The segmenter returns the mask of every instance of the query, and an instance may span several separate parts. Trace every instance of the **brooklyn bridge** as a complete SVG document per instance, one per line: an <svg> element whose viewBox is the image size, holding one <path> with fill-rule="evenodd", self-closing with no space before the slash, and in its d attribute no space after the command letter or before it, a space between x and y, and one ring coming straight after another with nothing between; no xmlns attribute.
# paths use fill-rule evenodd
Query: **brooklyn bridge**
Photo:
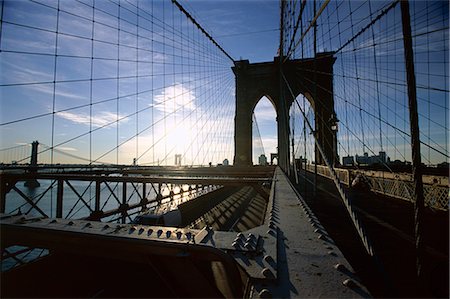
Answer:
<svg viewBox="0 0 450 299"><path fill-rule="evenodd" d="M449 297L449 79L448 71L449 5L447 1L351 0L214 1L142 0L2 0L0 15L0 134L1 297L156 297L254 298L327 297Z"/></svg>

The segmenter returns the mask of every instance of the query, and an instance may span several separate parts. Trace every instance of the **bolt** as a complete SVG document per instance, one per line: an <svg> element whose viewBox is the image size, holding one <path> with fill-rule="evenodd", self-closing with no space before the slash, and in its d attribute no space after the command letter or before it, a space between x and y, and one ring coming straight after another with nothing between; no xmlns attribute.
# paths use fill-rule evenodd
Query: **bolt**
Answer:
<svg viewBox="0 0 450 299"><path fill-rule="evenodd" d="M162 235L163 231L164 230L159 229L157 232L157 236L160 237Z"/></svg>
<svg viewBox="0 0 450 299"><path fill-rule="evenodd" d="M249 249L253 248L252 247L251 243L247 242L244 244L244 248Z"/></svg>
<svg viewBox="0 0 450 299"><path fill-rule="evenodd" d="M246 243L253 243L255 240L251 237L250 236L246 239Z"/></svg>
<svg viewBox="0 0 450 299"><path fill-rule="evenodd" d="M233 241L235 243L239 243L237 244L242 245L243 241L239 238L235 238Z"/></svg>
<svg viewBox="0 0 450 299"><path fill-rule="evenodd" d="M191 240L192 236L192 233L191 232L187 232L186 235L187 239L190 240Z"/></svg>
<svg viewBox="0 0 450 299"><path fill-rule="evenodd" d="M316 233L318 233L322 231L318 228L317 228L313 231Z"/></svg>
<svg viewBox="0 0 450 299"><path fill-rule="evenodd" d="M93 226L91 224L91 222L90 224L89 222L85 224L84 227L84 228Z"/></svg>
<svg viewBox="0 0 450 299"><path fill-rule="evenodd" d="M346 271L346 267L342 264L338 263L335 265L334 264L334 268L339 271L343 272Z"/></svg>
<svg viewBox="0 0 450 299"><path fill-rule="evenodd" d="M75 222L71 221L70 222L69 221L67 225L71 226L75 224L73 223Z"/></svg>
<svg viewBox="0 0 450 299"><path fill-rule="evenodd" d="M177 239L181 239L182 233L178 231L176 234L177 238Z"/></svg>
<svg viewBox="0 0 450 299"><path fill-rule="evenodd" d="M241 238L245 236L241 233L238 233L237 236L239 238Z"/></svg>
<svg viewBox="0 0 450 299"><path fill-rule="evenodd" d="M326 240L326 238L323 234L319 234L318 239L325 240Z"/></svg>
<svg viewBox="0 0 450 299"><path fill-rule="evenodd" d="M166 238L170 238L171 234L171 231L167 231L166 234Z"/></svg>
<svg viewBox="0 0 450 299"><path fill-rule="evenodd" d="M129 230L129 234L133 233L136 229L136 227L131 227Z"/></svg>
<svg viewBox="0 0 450 299"><path fill-rule="evenodd" d="M343 285L353 289L353 288L357 288L358 286L354 281L350 279L347 279L343 281Z"/></svg>
<svg viewBox="0 0 450 299"><path fill-rule="evenodd" d="M235 241L232 243L232 246L236 248L240 246L240 244Z"/></svg>
<svg viewBox="0 0 450 299"><path fill-rule="evenodd" d="M139 235L143 233L144 232L144 228L140 228L138 232Z"/></svg>
<svg viewBox="0 0 450 299"><path fill-rule="evenodd" d="M259 294L260 298L272 298L272 296L271 292L267 289L264 289L260 291Z"/></svg>
<svg viewBox="0 0 450 299"><path fill-rule="evenodd" d="M149 229L147 232L148 237L149 236L153 233L153 229Z"/></svg>
<svg viewBox="0 0 450 299"><path fill-rule="evenodd" d="M270 264L274 263L274 259L269 255L265 255L263 259L265 259L263 260Z"/></svg>
<svg viewBox="0 0 450 299"><path fill-rule="evenodd" d="M57 221L58 220L54 219L49 222L50 224L57 223Z"/></svg>
<svg viewBox="0 0 450 299"><path fill-rule="evenodd" d="M262 270L262 274L267 278L273 278L275 277L271 270L269 268L265 268Z"/></svg>
<svg viewBox="0 0 450 299"><path fill-rule="evenodd" d="M103 226L103 228L104 230L109 228L110 226L106 224L106 225Z"/></svg>

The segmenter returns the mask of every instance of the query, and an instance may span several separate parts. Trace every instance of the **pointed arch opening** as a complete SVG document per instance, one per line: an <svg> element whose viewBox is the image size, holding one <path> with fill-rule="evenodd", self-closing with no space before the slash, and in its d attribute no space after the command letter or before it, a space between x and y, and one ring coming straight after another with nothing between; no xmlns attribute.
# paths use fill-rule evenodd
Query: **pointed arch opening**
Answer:
<svg viewBox="0 0 450 299"><path fill-rule="evenodd" d="M253 165L266 165L271 163L271 154L277 154L278 141L277 122L277 115L274 103L268 96L263 96L257 101L252 114L252 159Z"/></svg>
<svg viewBox="0 0 450 299"><path fill-rule="evenodd" d="M289 114L290 116L290 129L295 141L293 145L291 143L291 148L290 153L291 161L295 161L297 169L303 168L307 168L307 165L315 163L316 159L315 141L311 129L307 124L308 121L314 130L315 124L314 101L311 100L311 96L307 93L303 94L299 94L296 98L295 103L290 108ZM306 118L305 120L304 114Z"/></svg>

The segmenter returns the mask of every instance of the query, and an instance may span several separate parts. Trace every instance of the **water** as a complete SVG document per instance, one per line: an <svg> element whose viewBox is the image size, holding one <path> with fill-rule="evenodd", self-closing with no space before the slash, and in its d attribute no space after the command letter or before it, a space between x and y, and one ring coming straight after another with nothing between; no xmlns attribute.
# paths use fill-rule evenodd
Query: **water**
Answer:
<svg viewBox="0 0 450 299"><path fill-rule="evenodd" d="M57 186L56 181L46 180L39 180L40 187L34 188L26 188L22 182L15 183L20 192L12 190L6 195L6 213L15 214L20 213L38 217L56 217L56 208ZM95 209L95 182L75 181L69 181L70 185L65 182L63 190L63 218L73 219L77 219L89 216L91 212ZM104 212L118 208L122 202L122 194L123 184L111 182L108 186L104 183L101 184L100 207ZM188 191L189 185L181 185L161 184L161 193L163 197L169 196L171 189L175 195L171 201L169 197L161 202L170 209L176 208L178 204L191 198L196 192L186 192L184 196L176 194L183 190ZM126 192L127 204L132 205L140 202L143 191L142 184L135 184L127 183L127 188ZM146 184L146 197L150 200L156 199L156 194L155 190L158 190L158 184L150 184ZM37 208L32 205L20 195L21 192L33 201ZM147 207L151 210L156 208L156 203ZM138 210L128 212L131 214L136 214ZM102 221L110 221L114 218L109 218Z"/></svg>
<svg viewBox="0 0 450 299"><path fill-rule="evenodd" d="M5 212L11 214L15 214L19 213L37 217L56 217L56 208L57 186L56 181L48 180L39 180L40 187L34 188L27 188L22 181L16 183L16 188L20 191L12 190L6 195L6 201ZM65 181L63 191L63 218L72 219L77 219L89 216L91 212L95 209L95 182L75 181L71 181L69 186ZM181 185L161 184L160 188L163 199L158 207L156 203L151 204L146 207L146 212L155 212L162 213L176 208L180 204L209 190L203 190L187 192L183 194L177 194L181 191L189 191L189 185ZM48 254L48 250L44 249L33 249L30 251L23 251L27 247L19 246L12 246L7 249L9 253L19 253L14 257L10 257L2 260L0 264L2 272L10 269L21 264L17 259L27 263ZM104 182L101 184L100 203L100 208L104 212L118 208L122 201L122 195L123 183L108 183L109 189ZM127 183L127 203L130 205L140 202L143 191L143 185ZM159 188L158 184L146 184L146 198L152 200L156 198L156 192ZM123 219L120 214L101 219L105 222L119 222ZM132 221L133 216L141 212L141 208L137 208L128 212L130 216L126 222ZM37 208L25 200L20 193L28 197L34 204ZM170 191L173 191L174 195L168 198Z"/></svg>

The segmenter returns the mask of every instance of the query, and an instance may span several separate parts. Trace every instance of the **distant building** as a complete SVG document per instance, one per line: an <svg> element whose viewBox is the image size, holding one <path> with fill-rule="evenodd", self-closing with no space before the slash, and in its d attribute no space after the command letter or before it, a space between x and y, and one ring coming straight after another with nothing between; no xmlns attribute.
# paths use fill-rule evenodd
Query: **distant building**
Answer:
<svg viewBox="0 0 450 299"><path fill-rule="evenodd" d="M387 158L386 153L387 152L381 151L380 150L378 157L378 162L381 163L386 163L388 162L386 158ZM376 163L375 161L374 163Z"/></svg>
<svg viewBox="0 0 450 299"><path fill-rule="evenodd" d="M181 166L182 155L180 154L175 154L175 166Z"/></svg>
<svg viewBox="0 0 450 299"><path fill-rule="evenodd" d="M380 150L379 155L369 156L368 157L368 153L364 153L364 154L365 155L361 156L356 155L356 163L359 165L370 165L368 166L375 164L385 164L389 162L391 158L387 157L386 152Z"/></svg>
<svg viewBox="0 0 450 299"><path fill-rule="evenodd" d="M264 166L267 165L267 157L263 154L262 153L259 157L258 161L259 163L257 164L262 165Z"/></svg>
<svg viewBox="0 0 450 299"><path fill-rule="evenodd" d="M223 162L223 166L228 166L229 164L229 160L228 159L224 159Z"/></svg>
<svg viewBox="0 0 450 299"><path fill-rule="evenodd" d="M343 157L343 163L342 161L343 166L353 166L355 162L354 161L354 157L352 156L345 156L347 157Z"/></svg>
<svg viewBox="0 0 450 299"><path fill-rule="evenodd" d="M441 168L449 168L449 163L447 162L443 162L436 165L438 166L436 167Z"/></svg>
<svg viewBox="0 0 450 299"><path fill-rule="evenodd" d="M393 166L410 166L411 164L411 162L409 161L401 161L397 159L398 160L390 161L389 160L389 164Z"/></svg>
<svg viewBox="0 0 450 299"><path fill-rule="evenodd" d="M359 165L367 165L369 164L369 160L368 153L364 153L363 156L360 156L356 155L356 163Z"/></svg>

